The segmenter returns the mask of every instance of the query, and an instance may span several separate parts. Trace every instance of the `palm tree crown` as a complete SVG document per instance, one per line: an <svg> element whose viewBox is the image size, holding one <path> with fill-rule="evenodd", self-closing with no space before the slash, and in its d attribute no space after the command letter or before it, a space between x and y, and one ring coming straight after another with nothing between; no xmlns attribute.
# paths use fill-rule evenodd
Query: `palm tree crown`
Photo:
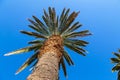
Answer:
<svg viewBox="0 0 120 80"><path fill-rule="evenodd" d="M10 55L22 53L32 51L34 51L34 53L20 68L17 72L18 73L24 69L29 65L32 63L34 63L33 66L33 68L36 64L38 60L38 53L40 52L40 48L44 45L44 42L52 36L56 35L60 36L63 40L63 45L72 50L84 56L86 55L84 53L87 51L83 49L87 44L89 43L83 40L80 40L76 37L84 37L92 34L87 30L85 30L76 32L76 30L82 26L79 22L74 22L75 18L78 16L79 12L73 12L70 14L69 15L70 9L66 9L64 8L60 16L57 16L54 8L49 7L47 13L44 9L44 15L42 16L43 22L36 17L34 16L32 16L34 20L28 19L29 20L31 24L29 25L27 25L35 31L33 32L25 31L21 31L21 33L26 34L30 36L32 36L36 38L37 39L29 42L27 43L32 45L9 53L5 54L5 56L9 56ZM60 65L62 66L65 76L67 75L66 73L66 69L64 61L65 59L69 65L73 65L74 64L72 60L67 52L66 50L65 52L65 47L62 53L63 53L62 60L61 58Z"/></svg>
<svg viewBox="0 0 120 80"><path fill-rule="evenodd" d="M115 58L111 58L112 63L117 64L112 68L112 72L118 71L118 79L116 80L120 80L120 49L119 49L117 54L116 52L112 53L117 57Z"/></svg>

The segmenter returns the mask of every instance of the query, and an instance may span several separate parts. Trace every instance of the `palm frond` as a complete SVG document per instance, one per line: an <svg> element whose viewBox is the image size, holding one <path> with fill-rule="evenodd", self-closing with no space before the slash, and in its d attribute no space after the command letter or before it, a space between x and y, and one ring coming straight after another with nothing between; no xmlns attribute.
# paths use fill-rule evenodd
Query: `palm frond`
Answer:
<svg viewBox="0 0 120 80"><path fill-rule="evenodd" d="M80 46L85 46L89 43L83 40L73 39L66 39L65 38L64 43L72 44Z"/></svg>
<svg viewBox="0 0 120 80"><path fill-rule="evenodd" d="M120 69L118 72L118 76L117 80L120 80Z"/></svg>
<svg viewBox="0 0 120 80"><path fill-rule="evenodd" d="M66 30L65 34L72 32L76 30L82 26L83 25L78 23L80 22L75 22L77 23L74 23L71 27Z"/></svg>
<svg viewBox="0 0 120 80"><path fill-rule="evenodd" d="M49 7L48 9L49 13L47 13L44 9L44 16L42 16L43 19L49 30L50 35L51 34L54 34L55 32L55 23L56 17L56 13L54 8Z"/></svg>
<svg viewBox="0 0 120 80"><path fill-rule="evenodd" d="M31 57L20 67L16 73L17 74L23 70L32 63L37 59L38 52L36 53Z"/></svg>
<svg viewBox="0 0 120 80"><path fill-rule="evenodd" d="M61 65L65 76L67 76L66 68L65 63L63 58L61 58Z"/></svg>
<svg viewBox="0 0 120 80"><path fill-rule="evenodd" d="M68 17L68 14L70 10L71 9L67 9L65 13L64 9L62 13L59 21L60 21L59 30L59 32L61 35L63 31L62 31L65 26L66 28L65 24L66 25Z"/></svg>
<svg viewBox="0 0 120 80"><path fill-rule="evenodd" d="M120 59L118 58L111 58L112 63L119 63L120 61Z"/></svg>
<svg viewBox="0 0 120 80"><path fill-rule="evenodd" d="M118 49L118 52L120 52L120 49Z"/></svg>
<svg viewBox="0 0 120 80"><path fill-rule="evenodd" d="M29 27L37 32L38 32L42 31L36 27L32 25L28 25Z"/></svg>
<svg viewBox="0 0 120 80"><path fill-rule="evenodd" d="M112 72L120 70L120 63L117 64L117 65L112 68Z"/></svg>
<svg viewBox="0 0 120 80"><path fill-rule="evenodd" d="M30 36L34 36L36 38L40 38L47 39L49 37L35 32L23 31L19 31L22 33Z"/></svg>
<svg viewBox="0 0 120 80"><path fill-rule="evenodd" d="M59 31L58 29L59 25L59 21L57 20L59 20L59 16L58 15L55 21L55 35L58 35Z"/></svg>
<svg viewBox="0 0 120 80"><path fill-rule="evenodd" d="M64 12L65 14L66 9L64 8L60 16L59 22L60 21L61 23L64 16Z"/></svg>
<svg viewBox="0 0 120 80"><path fill-rule="evenodd" d="M69 65L74 65L74 64L68 53L64 50L63 55L63 56Z"/></svg>
<svg viewBox="0 0 120 80"><path fill-rule="evenodd" d="M35 44L34 46L26 47L12 52L6 54L3 56L7 56L17 54L28 52L33 50L37 47L36 46Z"/></svg>
<svg viewBox="0 0 120 80"><path fill-rule="evenodd" d="M47 28L37 17L33 16L32 16L37 23L39 24L39 28L44 34L48 35L49 33Z"/></svg>
<svg viewBox="0 0 120 80"><path fill-rule="evenodd" d="M72 44L64 43L65 46L70 49L84 56L86 55L84 54L86 51L84 49L80 48L77 46Z"/></svg>
<svg viewBox="0 0 120 80"><path fill-rule="evenodd" d="M113 54L119 58L120 58L120 54L115 52Z"/></svg>
<svg viewBox="0 0 120 80"><path fill-rule="evenodd" d="M51 23L51 21L49 17L42 16L43 19L45 23L49 30L49 34L52 34L53 30L52 32L53 29Z"/></svg>
<svg viewBox="0 0 120 80"><path fill-rule="evenodd" d="M79 12L78 13L74 12L72 13L71 13L69 17L68 16L67 21L63 28L62 27L61 33L63 34L70 26L73 22L77 16Z"/></svg>
<svg viewBox="0 0 120 80"><path fill-rule="evenodd" d="M34 40L27 43L30 44L41 44L41 45L45 42L42 40Z"/></svg>
<svg viewBox="0 0 120 80"><path fill-rule="evenodd" d="M37 63L38 63L38 59L36 59L32 66L29 70L29 71L33 71L34 70Z"/></svg>
<svg viewBox="0 0 120 80"><path fill-rule="evenodd" d="M66 35L63 35L64 38L69 38L82 37L91 35L91 32L90 34L88 30L84 30L84 31L77 32L73 32Z"/></svg>

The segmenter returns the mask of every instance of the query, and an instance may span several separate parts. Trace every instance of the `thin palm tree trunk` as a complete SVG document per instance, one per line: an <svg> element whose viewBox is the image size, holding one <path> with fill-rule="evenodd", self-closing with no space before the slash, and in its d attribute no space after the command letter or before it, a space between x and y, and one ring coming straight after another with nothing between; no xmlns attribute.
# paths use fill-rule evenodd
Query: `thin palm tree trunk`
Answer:
<svg viewBox="0 0 120 80"><path fill-rule="evenodd" d="M63 42L63 41L61 37L59 36L54 36L56 35L52 36L46 41L45 41L44 45L40 50L40 55L38 56L39 60L36 66L34 71L30 75L27 79L28 80L56 80L58 79L59 63L62 56L63 44L62 46Z"/></svg>

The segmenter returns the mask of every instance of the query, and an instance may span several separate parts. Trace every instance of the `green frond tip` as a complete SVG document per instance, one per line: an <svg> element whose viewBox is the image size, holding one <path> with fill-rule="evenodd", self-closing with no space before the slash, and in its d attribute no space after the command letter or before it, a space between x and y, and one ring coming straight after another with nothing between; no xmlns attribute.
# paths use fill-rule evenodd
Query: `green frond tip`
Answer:
<svg viewBox="0 0 120 80"><path fill-rule="evenodd" d="M4 55L4 56L15 55L13 54L18 54L31 51L32 49L33 51L34 46L29 46L31 47L26 47L12 52L5 54Z"/></svg>
<svg viewBox="0 0 120 80"><path fill-rule="evenodd" d="M17 75L19 73L32 63L37 59L37 56L39 52L36 53L31 57L20 67L16 73Z"/></svg>
<svg viewBox="0 0 120 80"><path fill-rule="evenodd" d="M118 79L116 80L120 80L120 69L118 72Z"/></svg>
<svg viewBox="0 0 120 80"><path fill-rule="evenodd" d="M30 36L34 36L36 38L40 38L47 39L48 37L44 35L34 32L32 32L21 30L23 31L19 31L22 33Z"/></svg>
<svg viewBox="0 0 120 80"><path fill-rule="evenodd" d="M118 64L112 68L112 72L114 72L120 70L120 64Z"/></svg>
<svg viewBox="0 0 120 80"><path fill-rule="evenodd" d="M115 52L112 53L117 57L120 58L120 54Z"/></svg>
<svg viewBox="0 0 120 80"><path fill-rule="evenodd" d="M63 56L69 65L74 65L74 64L70 56L69 55L65 50L63 53Z"/></svg>
<svg viewBox="0 0 120 80"><path fill-rule="evenodd" d="M65 43L64 45L68 48L72 50L77 53L82 54L80 55L87 56L84 54L85 50L83 49L78 47L78 46L71 44Z"/></svg>
<svg viewBox="0 0 120 80"><path fill-rule="evenodd" d="M65 77L67 77L67 73L65 63L63 57L61 60L61 64Z"/></svg>
<svg viewBox="0 0 120 80"><path fill-rule="evenodd" d="M120 61L120 59L118 58L111 58L112 63L119 63Z"/></svg>
<svg viewBox="0 0 120 80"><path fill-rule="evenodd" d="M83 37L87 36L92 35L89 31L90 30L83 30L85 31L76 32L72 32L62 36L65 38L72 38L79 37Z"/></svg>
<svg viewBox="0 0 120 80"><path fill-rule="evenodd" d="M27 43L30 44L39 44L43 45L44 41L45 40L34 40Z"/></svg>

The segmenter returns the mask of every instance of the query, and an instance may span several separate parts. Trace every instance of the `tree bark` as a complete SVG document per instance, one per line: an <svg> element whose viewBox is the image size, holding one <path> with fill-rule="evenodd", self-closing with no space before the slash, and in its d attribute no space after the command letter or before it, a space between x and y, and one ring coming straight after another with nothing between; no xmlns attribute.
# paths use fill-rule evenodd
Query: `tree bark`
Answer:
<svg viewBox="0 0 120 80"><path fill-rule="evenodd" d="M27 80L56 80L58 79L59 65L60 60L62 56L63 45L63 41L61 37L59 36L54 36L56 35L52 36L47 40L46 40L44 44L41 48L40 50L40 54L38 56L39 60L35 67L34 71L28 76Z"/></svg>

